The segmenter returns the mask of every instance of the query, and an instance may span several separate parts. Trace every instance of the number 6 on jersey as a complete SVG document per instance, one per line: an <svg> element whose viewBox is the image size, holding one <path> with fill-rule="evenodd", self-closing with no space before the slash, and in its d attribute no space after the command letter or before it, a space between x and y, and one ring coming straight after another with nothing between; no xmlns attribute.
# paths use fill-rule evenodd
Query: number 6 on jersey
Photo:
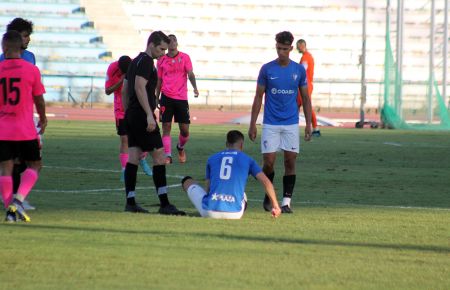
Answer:
<svg viewBox="0 0 450 290"><path fill-rule="evenodd" d="M226 180L230 179L232 167L231 166L233 162L233 157L229 157L229 156L227 157L223 157L222 160L220 170L220 178L224 180Z"/></svg>

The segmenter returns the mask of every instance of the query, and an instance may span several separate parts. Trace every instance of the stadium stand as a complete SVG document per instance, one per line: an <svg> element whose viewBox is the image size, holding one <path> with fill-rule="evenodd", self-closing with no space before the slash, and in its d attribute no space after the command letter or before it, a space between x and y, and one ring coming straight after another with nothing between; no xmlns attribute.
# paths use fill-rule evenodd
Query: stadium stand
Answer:
<svg viewBox="0 0 450 290"><path fill-rule="evenodd" d="M250 105L253 98L256 77L262 64L276 58L274 47L274 35L281 30L290 30L296 39L305 38L315 59L315 86L313 100L316 108L327 108L336 107L359 108L361 67L359 62L362 44L362 13L361 0L307 0L303 1L239 0L79 0L46 0L30 1L4 0L0 5L0 25L4 25L12 18L19 15L32 20L36 28L30 48L37 56L38 64L46 75L44 80L53 75L58 75L85 76L72 83L93 83L96 99L111 101L102 94L103 83L107 62L124 54L134 56L144 49L148 35L156 29L177 35L180 49L190 54L197 77L201 95L198 99L193 99L191 104ZM428 77L430 0L405 2L404 55L404 82L424 82ZM379 108L383 90L386 13L386 1L369 1L367 17L366 68L368 108ZM435 53L437 70L442 63L442 54L439 50L442 46L443 1L436 1L437 49ZM406 98L417 98L422 92L418 84L404 90ZM294 50L290 56L297 62L301 56ZM391 28L395 27L395 7L393 7ZM395 33L391 31L391 42L395 44ZM87 76L94 77L92 82Z"/></svg>
<svg viewBox="0 0 450 290"><path fill-rule="evenodd" d="M88 97L93 98L89 101L104 101L103 87L105 72L109 61L101 59L101 55L108 55L107 47L103 44L101 35L93 28L92 22L86 16L79 2L69 0L65 1L49 0L29 1L5 0L0 3L0 26L5 28L8 23L15 17L20 17L31 20L34 24L34 30L29 48L36 56L37 65L43 74L43 81L47 91L46 99L50 101L68 101L81 102L86 101Z"/></svg>

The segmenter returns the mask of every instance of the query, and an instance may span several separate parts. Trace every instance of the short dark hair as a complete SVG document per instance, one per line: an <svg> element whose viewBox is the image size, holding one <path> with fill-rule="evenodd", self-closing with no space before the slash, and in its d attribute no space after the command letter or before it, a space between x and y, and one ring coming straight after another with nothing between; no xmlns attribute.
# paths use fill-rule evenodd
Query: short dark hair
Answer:
<svg viewBox="0 0 450 290"><path fill-rule="evenodd" d="M163 42L166 42L168 45L170 42L170 40L166 34L165 34L161 31L155 31L151 33L148 39L147 45L150 45L148 44L152 43L156 46L160 45L162 41Z"/></svg>
<svg viewBox="0 0 450 290"><path fill-rule="evenodd" d="M227 133L227 143L230 144L234 144L238 142L239 141L244 141L244 136L240 131L236 130L232 130Z"/></svg>
<svg viewBox="0 0 450 290"><path fill-rule="evenodd" d="M7 26L7 31L14 30L20 32L18 33L22 33L24 31L29 32L27 33L32 34L33 30L33 24L31 21L21 18L14 18Z"/></svg>
<svg viewBox="0 0 450 290"><path fill-rule="evenodd" d="M131 58L129 56L125 55L124 55L120 57L118 61L118 65L121 72L124 74L127 72L129 65L131 62Z"/></svg>
<svg viewBox="0 0 450 290"><path fill-rule="evenodd" d="M20 51L23 43L21 34L18 31L14 30L10 30L3 34L2 43L3 44L8 48L15 51Z"/></svg>
<svg viewBox="0 0 450 290"><path fill-rule="evenodd" d="M303 39L299 39L296 43L297 45L301 43L301 44L305 44L306 46L306 41Z"/></svg>
<svg viewBox="0 0 450 290"><path fill-rule="evenodd" d="M169 34L168 37L171 38L171 37L175 38L176 41L177 39L176 35L172 34Z"/></svg>
<svg viewBox="0 0 450 290"><path fill-rule="evenodd" d="M287 31L284 31L277 34L276 35L275 39L277 43L279 43L287 45L292 45L294 38L291 32Z"/></svg>

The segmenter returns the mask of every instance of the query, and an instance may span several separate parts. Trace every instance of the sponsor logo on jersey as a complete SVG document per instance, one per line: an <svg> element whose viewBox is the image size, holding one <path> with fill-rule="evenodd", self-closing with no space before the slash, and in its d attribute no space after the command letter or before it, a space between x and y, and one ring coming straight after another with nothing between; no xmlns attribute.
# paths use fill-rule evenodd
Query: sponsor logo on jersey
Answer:
<svg viewBox="0 0 450 290"><path fill-rule="evenodd" d="M211 197L211 200L216 201L221 201L225 202L234 203L235 201L235 197L232 195L223 194L213 193Z"/></svg>
<svg viewBox="0 0 450 290"><path fill-rule="evenodd" d="M288 95L293 94L296 92L293 90L289 90L273 88L272 87L271 92L274 95L278 94L285 95L290 94Z"/></svg>

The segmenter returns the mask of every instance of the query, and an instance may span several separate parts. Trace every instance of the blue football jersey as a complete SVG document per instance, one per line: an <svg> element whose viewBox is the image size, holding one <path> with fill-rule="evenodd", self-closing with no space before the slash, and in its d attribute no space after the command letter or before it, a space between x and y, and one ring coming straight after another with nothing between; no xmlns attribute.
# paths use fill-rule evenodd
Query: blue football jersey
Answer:
<svg viewBox="0 0 450 290"><path fill-rule="evenodd" d="M244 153L238 150L225 150L211 156L207 161L206 172L206 179L210 179L210 191L204 196L202 206L206 210L225 212L238 212L242 210L242 202L244 198L244 192L249 174L254 177L262 171L259 165L250 157Z"/></svg>
<svg viewBox="0 0 450 290"><path fill-rule="evenodd" d="M306 72L303 66L291 60L289 64L283 67L275 60L263 65L259 73L257 84L265 87L265 99L263 123L271 125L291 125L299 122L299 116L297 100L298 92L298 88L307 86Z"/></svg>
<svg viewBox="0 0 450 290"><path fill-rule="evenodd" d="M21 54L21 58L28 62L34 64L32 65L36 65L36 62L35 57L33 53L27 50L23 50L23 52ZM5 59L3 54L1 54L0 57L0 62L4 60Z"/></svg>

